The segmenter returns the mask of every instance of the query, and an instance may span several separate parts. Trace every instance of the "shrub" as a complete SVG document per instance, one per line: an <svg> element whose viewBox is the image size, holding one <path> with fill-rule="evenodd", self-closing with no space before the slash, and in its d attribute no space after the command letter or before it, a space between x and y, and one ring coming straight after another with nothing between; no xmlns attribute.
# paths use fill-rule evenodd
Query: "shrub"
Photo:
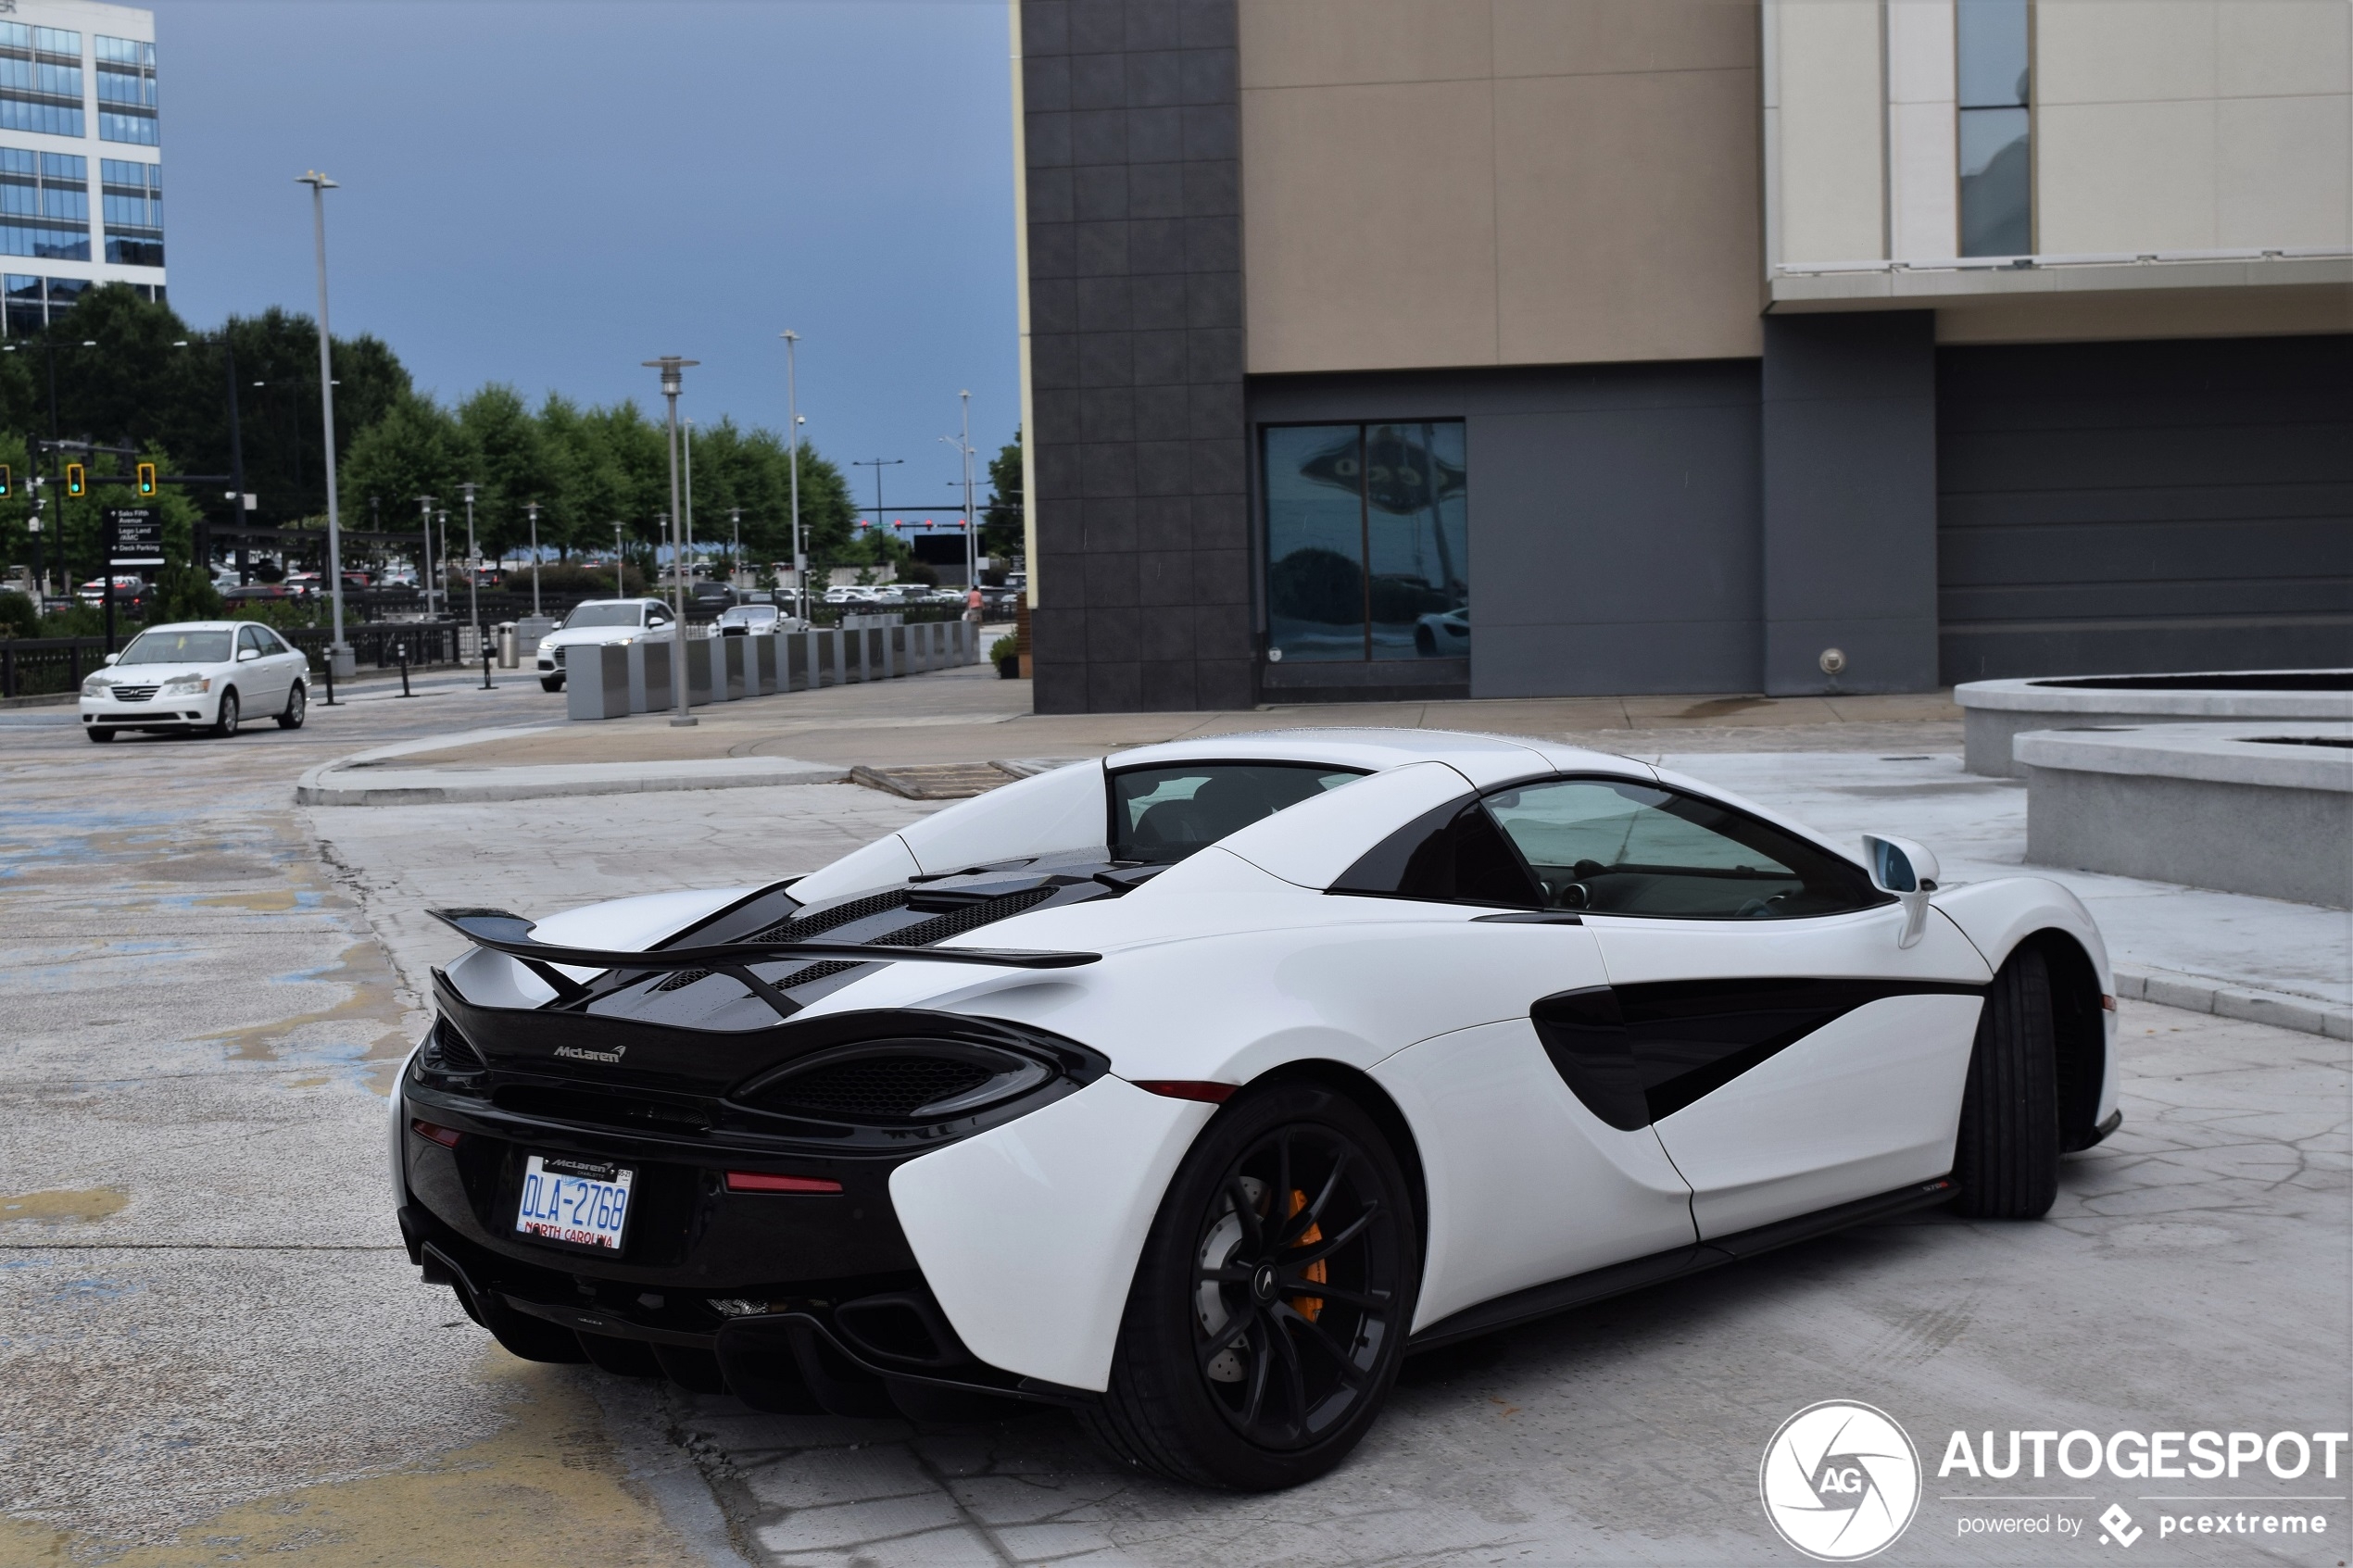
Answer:
<svg viewBox="0 0 2353 1568"><path fill-rule="evenodd" d="M31 637L37 634L40 620L39 609L29 596L11 590L0 590L0 630L11 635Z"/></svg>
<svg viewBox="0 0 2353 1568"><path fill-rule="evenodd" d="M990 663L995 664L1006 658L1017 656L1018 649L1016 635L1007 634L1000 636L990 645L988 657Z"/></svg>

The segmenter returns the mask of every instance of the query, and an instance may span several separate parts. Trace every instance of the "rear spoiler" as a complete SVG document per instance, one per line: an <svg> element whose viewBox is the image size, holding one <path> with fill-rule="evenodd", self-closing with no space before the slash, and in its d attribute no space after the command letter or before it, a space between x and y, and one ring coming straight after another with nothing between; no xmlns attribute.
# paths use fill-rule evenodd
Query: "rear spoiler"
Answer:
<svg viewBox="0 0 2353 1568"><path fill-rule="evenodd" d="M517 959L566 1000L585 994L587 988L560 972L556 966L653 972L699 969L730 975L784 1015L796 1010L796 1004L749 969L750 964L799 960L857 962L914 961L1037 970L1072 968L1100 961L1102 955L1090 952L925 947L807 941L724 943L639 952L573 947L540 942L532 935L536 923L505 910L456 908L427 912L479 947Z"/></svg>

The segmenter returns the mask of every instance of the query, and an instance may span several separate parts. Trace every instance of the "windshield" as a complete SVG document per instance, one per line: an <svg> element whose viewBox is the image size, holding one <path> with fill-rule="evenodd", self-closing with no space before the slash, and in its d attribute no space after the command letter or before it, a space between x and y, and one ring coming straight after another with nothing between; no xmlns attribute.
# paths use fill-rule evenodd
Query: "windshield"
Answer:
<svg viewBox="0 0 2353 1568"><path fill-rule="evenodd" d="M1361 776L1354 771L1313 765L1269 763L1209 763L1180 767L1136 770L1113 775L1113 857L1117 859L1164 864L1175 862L1264 818Z"/></svg>
<svg viewBox="0 0 2353 1568"><path fill-rule="evenodd" d="M775 619L779 613L774 607L762 606L734 607L725 611L721 618L724 622L741 623Z"/></svg>
<svg viewBox="0 0 2353 1568"><path fill-rule="evenodd" d="M635 627L640 624L641 608L635 603L590 602L577 606L564 622L564 629L594 627Z"/></svg>
<svg viewBox="0 0 2353 1568"><path fill-rule="evenodd" d="M143 633L125 648L118 664L220 663L230 661L233 633L221 630L180 630L159 629Z"/></svg>

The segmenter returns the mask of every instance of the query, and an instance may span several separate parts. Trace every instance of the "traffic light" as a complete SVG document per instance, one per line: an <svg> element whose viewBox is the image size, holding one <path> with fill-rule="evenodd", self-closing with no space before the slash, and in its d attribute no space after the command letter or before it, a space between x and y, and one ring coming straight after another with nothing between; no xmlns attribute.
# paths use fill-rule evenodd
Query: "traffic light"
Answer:
<svg viewBox="0 0 2353 1568"><path fill-rule="evenodd" d="M69 497L82 497L86 492L86 481L84 465L78 463L69 463L65 467L67 492Z"/></svg>
<svg viewBox="0 0 2353 1568"><path fill-rule="evenodd" d="M136 465L136 492L142 498L154 496L157 492L157 470L155 464L144 462Z"/></svg>
<svg viewBox="0 0 2353 1568"><path fill-rule="evenodd" d="M0 464L0 499L13 498L14 491L11 469L9 465Z"/></svg>

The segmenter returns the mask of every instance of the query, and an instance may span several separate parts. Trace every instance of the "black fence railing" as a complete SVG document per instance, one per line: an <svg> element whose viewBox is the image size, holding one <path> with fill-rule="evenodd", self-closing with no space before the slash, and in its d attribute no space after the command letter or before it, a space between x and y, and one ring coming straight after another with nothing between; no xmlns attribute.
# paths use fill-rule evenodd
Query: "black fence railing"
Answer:
<svg viewBox="0 0 2353 1568"><path fill-rule="evenodd" d="M104 637L29 638L0 637L0 698L74 692L86 674L101 666L107 647Z"/></svg>
<svg viewBox="0 0 2353 1568"><path fill-rule="evenodd" d="M396 621L355 624L346 621L346 635L358 667L385 670L397 669L404 659L411 669L459 663L461 626L455 621ZM333 634L328 626L283 630L282 634L310 658L314 666L322 666Z"/></svg>

